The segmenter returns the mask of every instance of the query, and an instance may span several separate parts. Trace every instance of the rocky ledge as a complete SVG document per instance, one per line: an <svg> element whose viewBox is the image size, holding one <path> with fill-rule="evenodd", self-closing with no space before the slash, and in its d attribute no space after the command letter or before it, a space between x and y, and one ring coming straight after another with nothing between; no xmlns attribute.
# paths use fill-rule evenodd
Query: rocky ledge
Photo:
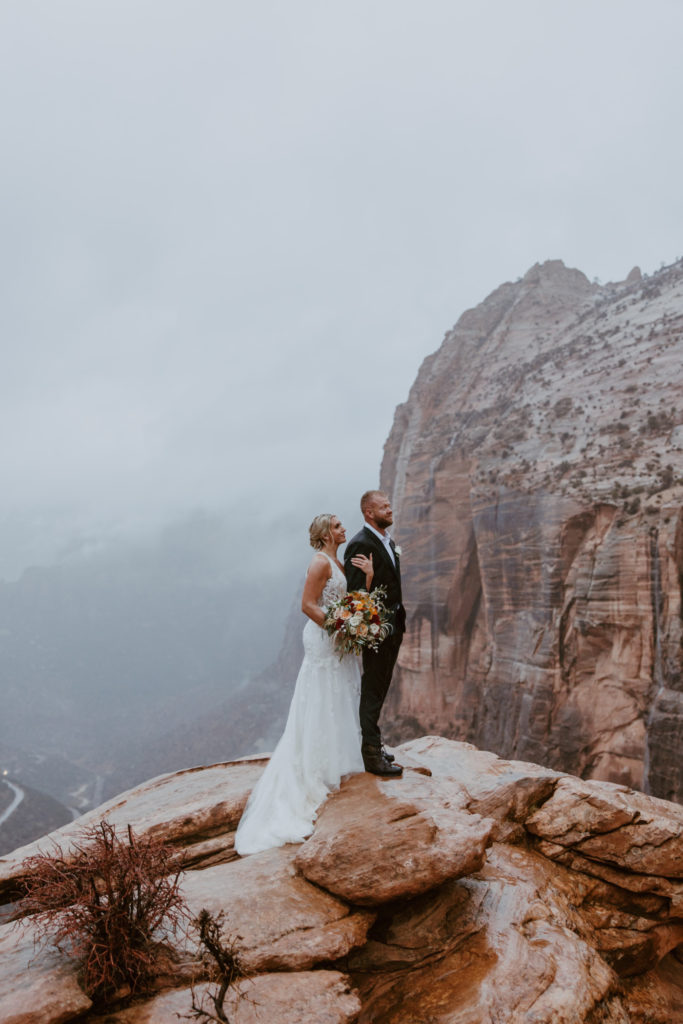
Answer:
<svg viewBox="0 0 683 1024"><path fill-rule="evenodd" d="M105 817L116 826L159 835L185 852L184 893L190 911L223 911L228 932L237 939L242 964L250 975L225 1002L231 1024L348 1024L473 1024L481 1023L590 1024L669 1023L683 1019L683 808L615 784L584 780L519 761L508 761L464 743L428 736L402 745L398 753L406 768L403 779L386 781L364 774L349 777L321 809L314 834L307 842L240 859L233 851L234 831L247 798L266 761L260 758L175 773L155 779L52 834L65 850L84 826ZM209 984L190 947L178 951L176 966L159 979L159 990L145 1001L97 1017L81 987L73 964L51 949L34 950L30 922L0 926L0 1020L5 1024L62 1024L69 1020L105 1024L167 1024L191 1012L191 981L199 995ZM48 838L0 859L0 901L11 902L20 887L24 858L50 845Z"/></svg>

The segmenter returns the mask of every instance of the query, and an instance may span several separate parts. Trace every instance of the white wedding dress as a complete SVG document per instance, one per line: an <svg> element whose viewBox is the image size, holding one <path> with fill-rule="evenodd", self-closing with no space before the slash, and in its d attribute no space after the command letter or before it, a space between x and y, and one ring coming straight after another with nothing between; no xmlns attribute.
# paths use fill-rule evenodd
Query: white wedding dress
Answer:
<svg viewBox="0 0 683 1024"><path fill-rule="evenodd" d="M359 721L360 670L358 656L346 653L341 661L329 635L310 619L303 629L304 657L297 679L284 732L261 777L251 794L235 835L235 849L241 855L255 853L288 843L300 843L312 833L318 808L332 790L337 789L343 776L364 770L361 754L361 733ZM328 557L333 571L324 588L319 604L324 608L347 592L345 576L333 559Z"/></svg>

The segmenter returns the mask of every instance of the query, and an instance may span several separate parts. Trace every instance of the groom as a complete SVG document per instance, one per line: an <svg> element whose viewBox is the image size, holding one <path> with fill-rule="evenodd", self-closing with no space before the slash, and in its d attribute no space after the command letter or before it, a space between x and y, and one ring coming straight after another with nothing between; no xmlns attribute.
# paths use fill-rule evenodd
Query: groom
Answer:
<svg viewBox="0 0 683 1024"><path fill-rule="evenodd" d="M366 589L365 574L350 562L358 553L372 558L374 573L370 591L380 586L386 587L385 603L392 631L375 652L366 648L362 652L363 671L361 679L360 720L362 735L362 755L366 771L382 776L401 776L403 768L394 763L394 757L383 750L378 720L390 683L405 628L406 615L402 600L399 554L393 541L385 530L394 522L391 505L387 495L380 491L372 490L363 494L360 505L365 521L364 527L348 543L345 554L345 571L348 590Z"/></svg>

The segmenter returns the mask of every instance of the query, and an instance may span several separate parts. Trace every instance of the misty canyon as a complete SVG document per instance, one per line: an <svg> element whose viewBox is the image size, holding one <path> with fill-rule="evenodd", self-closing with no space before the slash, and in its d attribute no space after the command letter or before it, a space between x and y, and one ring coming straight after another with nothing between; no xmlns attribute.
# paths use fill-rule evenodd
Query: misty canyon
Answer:
<svg viewBox="0 0 683 1024"><path fill-rule="evenodd" d="M500 286L481 305L464 313L436 353L425 360L405 404L399 407L384 452L381 481L393 500L408 609L408 628L385 714L385 732L393 741L428 732L470 742L503 756L533 761L580 776L626 784L670 800L683 801L683 680L681 672L683 549L683 261L644 278L636 267L624 282L600 286L558 260L534 266L521 280Z"/></svg>

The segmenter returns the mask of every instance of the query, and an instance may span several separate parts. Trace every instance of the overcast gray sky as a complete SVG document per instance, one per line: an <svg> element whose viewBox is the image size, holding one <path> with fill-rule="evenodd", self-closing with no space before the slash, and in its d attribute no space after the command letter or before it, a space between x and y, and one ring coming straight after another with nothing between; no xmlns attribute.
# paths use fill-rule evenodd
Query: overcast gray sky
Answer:
<svg viewBox="0 0 683 1024"><path fill-rule="evenodd" d="M355 529L357 495L377 481L383 443L421 363L460 315L504 281L518 278L535 262L556 257L603 281L623 279L635 263L648 273L680 256L683 213L681 120L683 7L679 0L478 0L361 0L234 3L227 0L0 0L0 180L1 480L0 578L12 578L27 564L59 558L82 543L156 527L198 509L227 514L235 526L253 515L247 546L287 545L319 510L337 510Z"/></svg>

